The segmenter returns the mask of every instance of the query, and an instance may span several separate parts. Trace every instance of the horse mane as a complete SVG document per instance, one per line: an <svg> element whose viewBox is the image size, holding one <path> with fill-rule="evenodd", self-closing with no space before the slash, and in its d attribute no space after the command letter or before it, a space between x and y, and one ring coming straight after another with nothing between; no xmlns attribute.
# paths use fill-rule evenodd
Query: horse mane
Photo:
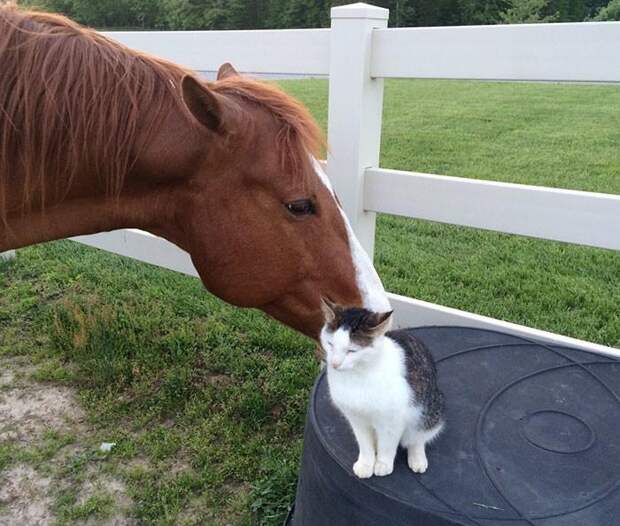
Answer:
<svg viewBox="0 0 620 526"><path fill-rule="evenodd" d="M52 199L59 201L66 196L79 173L86 168L93 170L99 182L108 194L118 194L123 186L124 178L143 144L160 120L178 100L178 82L187 71L178 66L128 49L93 30L82 27L63 16L39 12L22 10L11 4L0 4L0 162L0 220L7 216L7 186L18 177L23 189L22 204L24 212L36 207L41 208ZM46 188L52 189L53 195L46 195Z"/></svg>
<svg viewBox="0 0 620 526"><path fill-rule="evenodd" d="M206 84L210 89L217 93L243 99L264 108L274 116L280 125L277 141L281 157L281 169L294 176L306 165L309 155L318 158L325 143L323 133L307 108L301 103L274 85L235 75Z"/></svg>
<svg viewBox="0 0 620 526"><path fill-rule="evenodd" d="M44 209L46 203L62 201L85 168L93 170L98 182L108 195L120 195L127 174L163 117L175 106L182 107L180 80L191 71L170 62L127 48L91 29L85 28L60 15L24 10L0 0L0 221L6 223L8 184L19 182L22 191L21 210ZM317 155L322 145L321 132L310 114L300 103L274 86L240 77L229 77L206 85L216 92L242 98L270 111L281 125L278 139L283 165L295 171L307 162L308 154Z"/></svg>

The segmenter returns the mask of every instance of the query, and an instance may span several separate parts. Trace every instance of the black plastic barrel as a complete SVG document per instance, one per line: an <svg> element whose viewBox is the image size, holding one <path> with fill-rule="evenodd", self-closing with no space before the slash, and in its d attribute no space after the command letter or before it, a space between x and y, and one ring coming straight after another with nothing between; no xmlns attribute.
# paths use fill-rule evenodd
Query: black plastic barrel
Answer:
<svg viewBox="0 0 620 526"><path fill-rule="evenodd" d="M507 526L620 526L620 361L609 357L554 345L547 345L492 331L453 327L425 327L410 330L429 347L437 363L441 388L446 395L446 431L428 448L429 470L422 476L409 471L404 452L399 450L393 475L360 480L354 476L351 469L357 455L357 445L345 420L331 404L325 374L319 376L312 395L306 424L304 449L295 505L286 523L290 526L442 526L446 525Z"/></svg>

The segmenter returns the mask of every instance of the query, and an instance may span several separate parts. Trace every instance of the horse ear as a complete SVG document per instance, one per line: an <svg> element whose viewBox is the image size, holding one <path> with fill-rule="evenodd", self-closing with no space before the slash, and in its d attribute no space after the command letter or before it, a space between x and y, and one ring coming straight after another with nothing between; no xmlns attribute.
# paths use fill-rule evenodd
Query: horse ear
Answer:
<svg viewBox="0 0 620 526"><path fill-rule="evenodd" d="M217 80L221 80L230 77L240 76L236 69L228 62L221 65L218 70L217 75Z"/></svg>
<svg viewBox="0 0 620 526"><path fill-rule="evenodd" d="M187 75L182 78L182 94L183 100L186 106L195 119L204 126L213 131L219 131L222 123L222 110L220 102L214 93L192 76Z"/></svg>

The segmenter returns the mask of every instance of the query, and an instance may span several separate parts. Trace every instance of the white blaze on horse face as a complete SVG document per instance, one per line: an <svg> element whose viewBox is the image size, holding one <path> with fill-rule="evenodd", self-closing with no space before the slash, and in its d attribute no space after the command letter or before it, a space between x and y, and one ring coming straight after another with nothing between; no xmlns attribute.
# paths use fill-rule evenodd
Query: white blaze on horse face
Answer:
<svg viewBox="0 0 620 526"><path fill-rule="evenodd" d="M376 312L385 312L391 310L391 306L384 288L380 279L368 255L361 245L354 232L346 215L339 205L335 198L334 190L329 179L316 159L312 158L313 165L316 173L323 183L334 197L334 201L342 216L347 232L350 250L353 262L356 272L356 281L362 297L364 307L369 310Z"/></svg>

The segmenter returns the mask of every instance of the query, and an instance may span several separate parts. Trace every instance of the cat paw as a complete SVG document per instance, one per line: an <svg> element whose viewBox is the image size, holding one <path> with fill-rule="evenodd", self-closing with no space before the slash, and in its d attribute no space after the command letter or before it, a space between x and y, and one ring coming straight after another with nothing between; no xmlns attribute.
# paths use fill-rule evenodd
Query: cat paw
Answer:
<svg viewBox="0 0 620 526"><path fill-rule="evenodd" d="M358 478L370 478L373 474L373 464L365 462L358 460L353 466L353 471Z"/></svg>
<svg viewBox="0 0 620 526"><path fill-rule="evenodd" d="M374 467L374 474L377 476L385 476L391 474L393 471L393 462L389 463L380 461L376 461Z"/></svg>
<svg viewBox="0 0 620 526"><path fill-rule="evenodd" d="M416 456L410 455L408 458L408 464L411 470L416 473L425 473L428 467L428 461L426 456Z"/></svg>

